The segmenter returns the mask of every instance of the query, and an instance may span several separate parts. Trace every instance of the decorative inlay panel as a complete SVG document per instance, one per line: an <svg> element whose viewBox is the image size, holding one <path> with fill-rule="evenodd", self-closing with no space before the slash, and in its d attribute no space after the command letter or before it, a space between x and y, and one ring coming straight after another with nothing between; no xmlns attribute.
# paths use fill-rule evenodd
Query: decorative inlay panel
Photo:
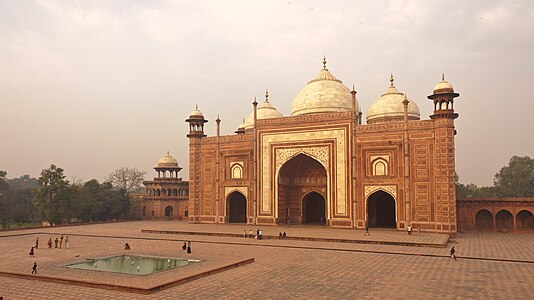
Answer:
<svg viewBox="0 0 534 300"><path fill-rule="evenodd" d="M328 147L324 146L325 147L308 147L300 148L280 149L276 149L276 171L278 171L284 163L291 159L299 154L305 154L317 160L324 166L326 170L329 170L329 154Z"/></svg>
<svg viewBox="0 0 534 300"><path fill-rule="evenodd" d="M396 199L397 199L397 186L395 185L380 185L376 186L375 185L371 186L365 186L365 198L366 198L373 193L379 190L381 190L390 194Z"/></svg>
<svg viewBox="0 0 534 300"><path fill-rule="evenodd" d="M247 200L248 198L248 188L246 187L225 187L225 200L228 196L228 195L235 191L242 193L245 197Z"/></svg>

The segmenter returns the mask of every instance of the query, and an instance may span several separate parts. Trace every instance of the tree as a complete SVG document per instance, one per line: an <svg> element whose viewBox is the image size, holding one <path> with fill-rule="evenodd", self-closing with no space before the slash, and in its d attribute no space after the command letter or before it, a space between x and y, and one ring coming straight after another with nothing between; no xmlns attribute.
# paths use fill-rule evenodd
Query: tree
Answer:
<svg viewBox="0 0 534 300"><path fill-rule="evenodd" d="M9 186L6 180L6 178L7 172L0 170L0 224L1 222L3 228L6 228L7 224L8 221L10 217L9 214L9 207L7 202L9 197L10 191Z"/></svg>
<svg viewBox="0 0 534 300"><path fill-rule="evenodd" d="M135 169L136 168L121 167L117 169L110 174L107 179L116 188L124 190L126 194L141 191L143 188L142 184L145 176L146 172Z"/></svg>
<svg viewBox="0 0 534 300"><path fill-rule="evenodd" d="M68 186L68 182L63 174L63 169L52 164L49 169L43 169L39 178L39 183L40 187L37 191L36 205L40 212L46 220L53 224L59 223L64 219L69 219L72 214L71 203L71 199L72 193Z"/></svg>
<svg viewBox="0 0 534 300"><path fill-rule="evenodd" d="M527 156L521 157L517 156L513 156L510 160L508 165L501 168L501 170L495 175L494 186L496 190L496 194L501 197L534 197L534 160Z"/></svg>

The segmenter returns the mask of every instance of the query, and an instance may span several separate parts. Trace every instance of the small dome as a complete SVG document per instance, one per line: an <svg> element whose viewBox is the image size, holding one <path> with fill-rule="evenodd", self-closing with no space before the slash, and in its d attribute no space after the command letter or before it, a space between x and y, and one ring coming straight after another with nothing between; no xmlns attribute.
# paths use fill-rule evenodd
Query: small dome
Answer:
<svg viewBox="0 0 534 300"><path fill-rule="evenodd" d="M273 107L268 100L268 92L266 92L266 99L264 103L260 106L257 109L257 120L262 119L279 118L284 117L284 115L276 110L277 109ZM244 128L246 129L250 129L254 127L254 112L252 112L246 119L244 123Z"/></svg>
<svg viewBox="0 0 534 300"><path fill-rule="evenodd" d="M351 92L347 87L343 85L341 81L335 78L326 67L326 59L323 62L323 68L315 78L308 82L308 84L297 94L292 103L291 115L293 116L312 113L335 112L352 111L353 102ZM361 112L358 104L356 101L356 112Z"/></svg>
<svg viewBox="0 0 534 300"><path fill-rule="evenodd" d="M381 95L379 99L372 104L366 115L367 124L389 121L402 121L404 118L404 106L403 102L405 98L405 95L397 90L393 84L393 76L390 77L391 85L385 93ZM408 119L413 120L420 120L420 111L417 105L414 101L410 100L408 106Z"/></svg>
<svg viewBox="0 0 534 300"><path fill-rule="evenodd" d="M190 113L190 117L200 117L204 118L203 114L202 113L198 108L198 104L195 109Z"/></svg>
<svg viewBox="0 0 534 300"><path fill-rule="evenodd" d="M453 93L454 93L454 89L452 85L444 79L444 74L442 74L442 80L434 87L433 94Z"/></svg>
<svg viewBox="0 0 534 300"><path fill-rule="evenodd" d="M173 156L169 155L169 152L166 153L168 154L164 156L158 161L157 166L159 168L179 168L177 161Z"/></svg>

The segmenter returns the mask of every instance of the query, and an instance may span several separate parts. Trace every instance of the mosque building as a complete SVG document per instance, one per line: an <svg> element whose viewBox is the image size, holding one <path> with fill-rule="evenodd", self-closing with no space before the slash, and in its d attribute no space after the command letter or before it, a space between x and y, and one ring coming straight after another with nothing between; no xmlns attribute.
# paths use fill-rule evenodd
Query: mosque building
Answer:
<svg viewBox="0 0 534 300"><path fill-rule="evenodd" d="M347 87L328 70L324 59L322 70L293 98L291 115L285 116L273 106L266 91L264 102L260 104L254 100L252 112L232 135L220 135L220 119L215 120L218 131L215 136L205 136L204 125L208 121L197 107L186 120L189 124L189 203L188 214L190 223L243 223L261 226L284 224L315 224L338 228L386 227L404 231L409 225L422 231L443 232L457 232L457 219L455 185L455 119L459 116L454 110L454 99L459 95L443 77L428 97L435 110L429 119L421 119L418 105L397 88L392 75L386 89L365 113L366 124L362 124L363 115L356 97L356 91ZM158 176L153 182L154 186L163 182L157 168Z"/></svg>

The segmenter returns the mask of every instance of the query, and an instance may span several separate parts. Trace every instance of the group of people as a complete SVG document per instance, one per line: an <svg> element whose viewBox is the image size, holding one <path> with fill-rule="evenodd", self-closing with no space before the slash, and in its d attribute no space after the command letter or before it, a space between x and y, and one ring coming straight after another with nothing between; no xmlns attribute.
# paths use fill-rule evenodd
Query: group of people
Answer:
<svg viewBox="0 0 534 300"><path fill-rule="evenodd" d="M191 254L191 241L190 241L185 242L184 240L184 243L182 247L182 250L187 253L190 254Z"/></svg>
<svg viewBox="0 0 534 300"><path fill-rule="evenodd" d="M263 233L261 229L257 229L256 234L255 236L252 230L253 229L250 229L248 235L247 234L246 230L243 231L243 237L255 238L259 240L262 240L263 238Z"/></svg>
<svg viewBox="0 0 534 300"><path fill-rule="evenodd" d="M408 227L407 226L407 231L408 235L412 235L413 233L413 228L410 223ZM418 225L417 230L418 234L422 233L420 232L420 228Z"/></svg>
<svg viewBox="0 0 534 300"><path fill-rule="evenodd" d="M65 243L65 249L69 249L70 248L69 237L62 234L61 234L60 238L56 237L54 242L52 242L52 238L49 238L49 239L47 243L49 249L51 249L53 244L55 247L57 249L59 244L59 249L63 249L63 243ZM35 244L35 245L31 247L29 254L30 258L35 256L35 250L40 248L39 247L39 237L36 237Z"/></svg>
<svg viewBox="0 0 534 300"><path fill-rule="evenodd" d="M286 236L286 232L279 232L279 239L284 239L288 236Z"/></svg>

